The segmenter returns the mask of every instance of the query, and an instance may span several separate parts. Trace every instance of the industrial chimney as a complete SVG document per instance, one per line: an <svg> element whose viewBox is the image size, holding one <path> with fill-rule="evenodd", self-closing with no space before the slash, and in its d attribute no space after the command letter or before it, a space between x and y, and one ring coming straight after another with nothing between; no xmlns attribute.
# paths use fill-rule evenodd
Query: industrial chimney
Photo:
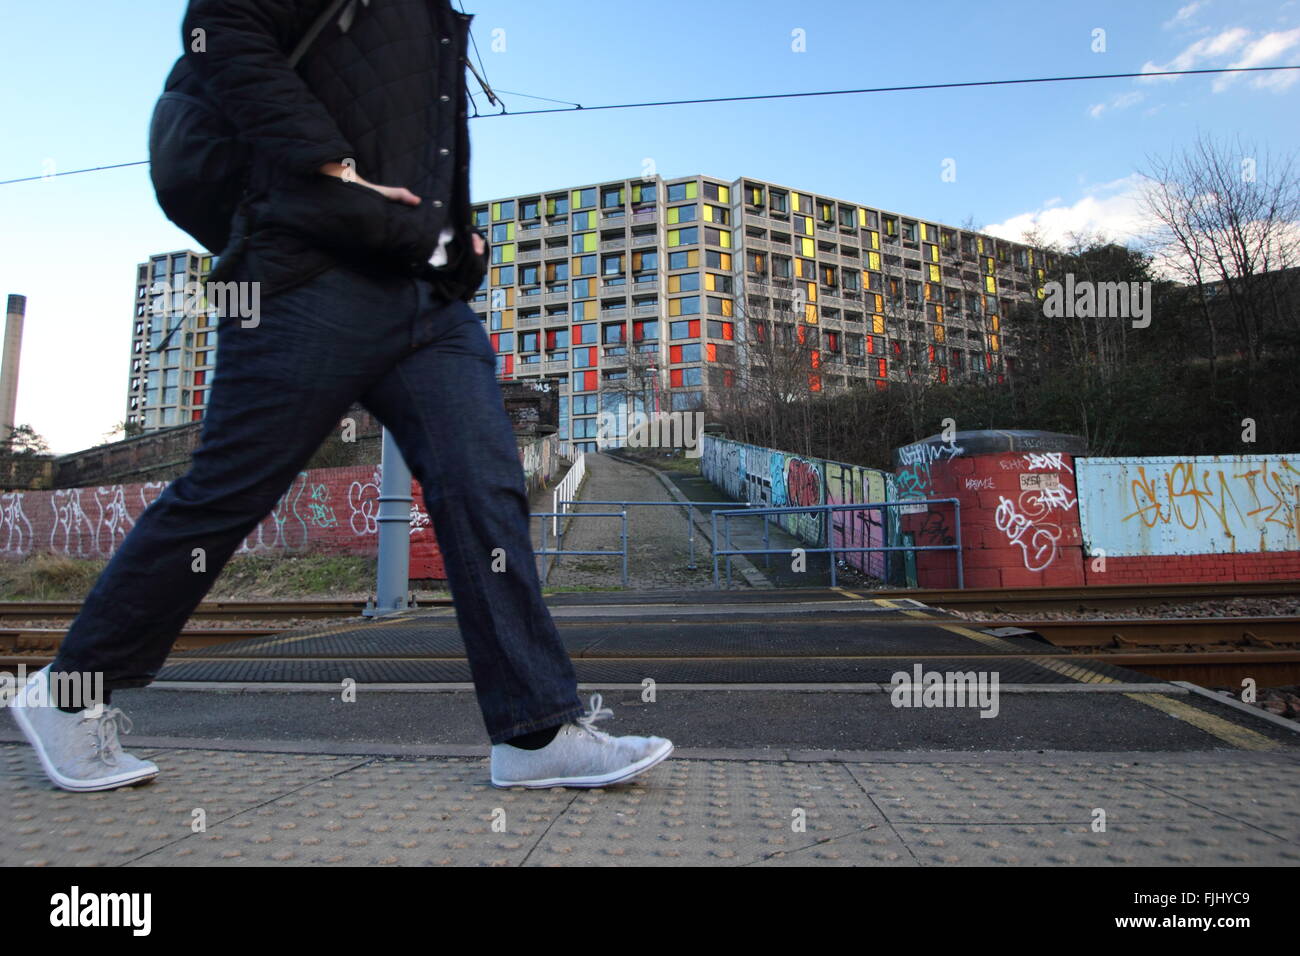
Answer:
<svg viewBox="0 0 1300 956"><path fill-rule="evenodd" d="M0 440L7 440L15 427L15 412L23 328L26 305L26 296L10 293L7 302L6 320L4 336L3 356L0 360Z"/></svg>

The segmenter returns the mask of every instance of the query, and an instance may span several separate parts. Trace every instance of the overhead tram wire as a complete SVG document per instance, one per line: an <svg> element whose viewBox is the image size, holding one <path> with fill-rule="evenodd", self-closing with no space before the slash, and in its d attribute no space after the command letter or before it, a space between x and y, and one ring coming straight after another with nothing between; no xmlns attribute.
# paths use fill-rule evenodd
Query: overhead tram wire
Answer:
<svg viewBox="0 0 1300 956"><path fill-rule="evenodd" d="M510 111L477 114L476 119L510 116L536 115L711 104L897 92L939 90L1102 80L1238 73L1293 71L1300 70L1300 65L1247 67L1043 77L1001 80L970 81L793 93L698 98L589 106L562 100L550 101L567 104L569 108L558 108ZM1 186L90 172L148 164L148 160L143 160L0 181ZM548 98L512 93L529 98L544 100Z"/></svg>

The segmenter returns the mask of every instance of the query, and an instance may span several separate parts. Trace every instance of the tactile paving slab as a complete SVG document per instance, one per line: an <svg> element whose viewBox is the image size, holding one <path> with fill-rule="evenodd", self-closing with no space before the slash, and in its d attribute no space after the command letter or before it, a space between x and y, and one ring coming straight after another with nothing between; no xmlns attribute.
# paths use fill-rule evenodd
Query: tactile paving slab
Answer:
<svg viewBox="0 0 1300 956"><path fill-rule="evenodd" d="M1187 865L1295 865L1300 862L1294 795L1300 772L1298 762L1276 757L1165 754L1132 762L997 755L917 761L671 759L630 784L599 790L497 790L489 785L487 759L444 758L409 759L175 750L152 753L163 771L154 783L104 793L72 794L50 786L25 744L0 746L0 863L7 865L713 865ZM1106 830L1093 830L1093 809L1106 809ZM203 811L204 827L195 828L196 811Z"/></svg>

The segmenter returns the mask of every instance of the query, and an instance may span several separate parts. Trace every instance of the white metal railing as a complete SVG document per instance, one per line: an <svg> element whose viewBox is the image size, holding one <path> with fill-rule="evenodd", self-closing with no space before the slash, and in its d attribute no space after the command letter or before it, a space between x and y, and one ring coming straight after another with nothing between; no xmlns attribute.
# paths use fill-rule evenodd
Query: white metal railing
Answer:
<svg viewBox="0 0 1300 956"><path fill-rule="evenodd" d="M585 452L579 453L565 477L553 493L552 520L552 535L558 536L558 520L560 515L568 512L585 475Z"/></svg>

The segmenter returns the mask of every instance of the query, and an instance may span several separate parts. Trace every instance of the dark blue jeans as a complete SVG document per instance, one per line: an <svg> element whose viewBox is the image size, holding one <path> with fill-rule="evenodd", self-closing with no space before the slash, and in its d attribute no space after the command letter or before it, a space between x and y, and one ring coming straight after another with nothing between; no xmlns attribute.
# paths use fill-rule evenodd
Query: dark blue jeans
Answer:
<svg viewBox="0 0 1300 956"><path fill-rule="evenodd" d="M581 713L574 670L542 599L529 532L529 503L513 432L496 379L494 350L480 321L465 303L437 299L427 280L377 276L339 267L262 302L259 324L245 328L239 316L223 315L218 323L218 357L200 441L188 473L170 483L139 519L95 584L59 649L54 672L102 673L106 689L146 686L156 677L183 625L241 543L273 508L356 399L391 431L420 486L440 546L485 725L493 743L564 722ZM495 549L504 549L505 570L493 571ZM194 571L198 548L203 549L207 569Z"/></svg>

